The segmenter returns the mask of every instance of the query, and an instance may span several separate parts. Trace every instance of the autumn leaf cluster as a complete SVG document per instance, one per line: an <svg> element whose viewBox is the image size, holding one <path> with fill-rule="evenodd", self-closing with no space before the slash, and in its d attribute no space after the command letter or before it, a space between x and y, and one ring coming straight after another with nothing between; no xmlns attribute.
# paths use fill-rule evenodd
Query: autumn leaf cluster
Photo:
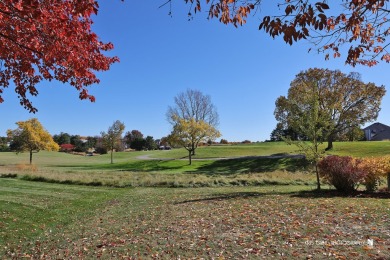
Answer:
<svg viewBox="0 0 390 260"><path fill-rule="evenodd" d="M390 10L387 0L354 0L332 1L282 0L275 3L278 8L273 14L264 14L263 1L253 0L221 0L213 1L207 0L203 3L199 0L186 0L193 8L195 12L201 11L203 7L207 5L209 18L218 18L220 22L236 26L245 24L248 17L258 15L260 19L259 29L263 30L272 37L282 37L285 42L291 45L295 42L302 40L307 40L320 52L324 53L326 60L331 56L336 58L341 56L343 51L346 51L345 61L352 66L359 64L370 66L376 65L380 61L390 62L390 54L385 50L388 46L387 40L390 30L388 15Z"/></svg>
<svg viewBox="0 0 390 260"><path fill-rule="evenodd" d="M79 91L79 98L94 101L94 97L89 94L86 87L100 82L94 71L105 71L109 69L111 64L118 61L118 57L106 57L103 52L113 49L112 43L103 43L91 29L92 22L91 15L97 14L98 6L97 1L84 0L80 1L62 0L11 0L7 1L0 1L0 62L0 103L4 101L1 95L4 89L10 86L12 81L15 86L15 90L20 100L20 104L34 114L37 110L32 104L28 95L34 96L38 95L37 84L44 80L56 80L64 83L68 83Z"/></svg>

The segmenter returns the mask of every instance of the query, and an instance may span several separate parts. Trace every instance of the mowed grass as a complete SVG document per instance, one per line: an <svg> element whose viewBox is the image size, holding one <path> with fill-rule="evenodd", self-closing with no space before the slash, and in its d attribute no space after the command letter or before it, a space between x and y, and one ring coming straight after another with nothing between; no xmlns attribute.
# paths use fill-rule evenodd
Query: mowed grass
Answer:
<svg viewBox="0 0 390 260"><path fill-rule="evenodd" d="M167 151L120 152L114 154L114 164L110 164L109 155L89 156L84 156L53 152L42 151L33 155L33 166L28 165L29 153L0 153L0 175L6 176L14 174L27 180L93 185L98 186L133 187L142 186L185 187L248 185L265 185L272 184L293 185L297 184L314 185L315 181L314 175L309 173L309 169L303 160L298 158L284 158L279 156L293 155L298 153L295 146L287 145L282 142L209 146L197 148L192 165L188 165L187 151L183 149L175 149ZM390 142L335 142L332 154L357 156L357 157L390 155Z"/></svg>
<svg viewBox="0 0 390 260"><path fill-rule="evenodd" d="M388 219L390 210L389 197L373 198L364 196L344 197L331 192L315 193L310 187L300 186L228 187L188 189L152 188L119 188L97 187L31 182L15 179L0 179L0 254L2 259L40 258L49 259L149 259L188 259L192 258L205 259L293 259L300 258L325 259L329 258L350 259L387 259L390 255L390 232ZM368 238L373 239L375 245L371 248L365 245Z"/></svg>

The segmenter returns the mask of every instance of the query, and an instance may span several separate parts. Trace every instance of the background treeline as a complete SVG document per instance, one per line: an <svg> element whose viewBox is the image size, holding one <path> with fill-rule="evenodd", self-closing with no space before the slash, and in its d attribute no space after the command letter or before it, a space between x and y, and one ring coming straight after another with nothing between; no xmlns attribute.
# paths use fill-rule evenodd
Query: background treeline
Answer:
<svg viewBox="0 0 390 260"><path fill-rule="evenodd" d="M107 153L107 149L103 142L102 136L91 136L69 135L71 134L60 132L62 133L53 135L54 141L61 147L60 151L67 152L79 152L83 153L85 152L90 153L94 152L96 153L103 154ZM158 149L161 145L165 146L164 140L158 139L155 140L152 136L145 136L138 130L133 130L126 133L123 138L120 139L115 146L115 151L123 151L132 149L137 151L146 150L153 150Z"/></svg>
<svg viewBox="0 0 390 260"><path fill-rule="evenodd" d="M310 139L306 136L290 127L291 128L284 128L282 124L278 123L275 129L271 132L270 137L270 141L283 141L284 138L288 138L295 141L309 141ZM346 130L336 134L335 137L334 141L366 141L365 137L364 130L358 127L355 127L347 129ZM319 140L323 142L327 141L325 137L327 135L322 135L324 139Z"/></svg>

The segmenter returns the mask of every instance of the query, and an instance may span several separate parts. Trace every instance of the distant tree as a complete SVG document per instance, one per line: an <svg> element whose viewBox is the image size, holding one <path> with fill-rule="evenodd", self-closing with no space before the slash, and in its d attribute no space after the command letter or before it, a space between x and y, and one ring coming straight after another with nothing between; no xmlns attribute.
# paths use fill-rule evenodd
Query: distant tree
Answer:
<svg viewBox="0 0 390 260"><path fill-rule="evenodd" d="M141 151L145 149L146 144L146 140L142 138L143 139L139 138L137 138L133 140L130 146L130 148L135 150L137 151Z"/></svg>
<svg viewBox="0 0 390 260"><path fill-rule="evenodd" d="M33 153L37 153L41 150L58 151L59 147L57 143L55 143L52 137L43 127L36 117L26 121L21 121L17 122L18 128L14 130L7 130L7 136L15 145L12 146L17 153L26 151L30 153L30 164L32 164L32 157Z"/></svg>
<svg viewBox="0 0 390 260"><path fill-rule="evenodd" d="M180 119L189 120L193 119L197 122L202 121L213 127L215 129L217 129L219 124L219 116L216 107L212 104L210 96L204 94L197 90L187 89L186 91L178 94L174 99L175 104L173 107L169 106L166 114L168 122L175 126ZM191 150L194 156L196 148L193 146Z"/></svg>
<svg viewBox="0 0 390 260"><path fill-rule="evenodd" d="M103 138L101 137L97 137L97 141L95 145L95 152L99 154L107 154L107 149L104 145Z"/></svg>
<svg viewBox="0 0 390 260"><path fill-rule="evenodd" d="M169 142L168 137L163 137L160 139L159 146L168 146L169 144Z"/></svg>
<svg viewBox="0 0 390 260"><path fill-rule="evenodd" d="M6 137L0 137L0 152L6 152L10 150L9 146L8 145L8 138Z"/></svg>
<svg viewBox="0 0 390 260"><path fill-rule="evenodd" d="M200 142L205 142L210 139L214 140L220 136L220 132L212 126L202 120L197 121L193 118L189 119L185 119L179 118L181 119L177 119L177 123L174 127L169 137L171 143L177 144L185 148L189 153L189 164L192 165L192 158L193 152L198 146Z"/></svg>
<svg viewBox="0 0 390 260"><path fill-rule="evenodd" d="M221 139L220 142L220 144L228 144L229 142L225 139Z"/></svg>
<svg viewBox="0 0 390 260"><path fill-rule="evenodd" d="M271 132L270 137L270 141L282 141L284 138L288 138L292 140L300 140L305 141L303 140L308 140L307 136L305 136L301 133L299 133L296 131L291 127L285 126L288 128L284 128L284 126L283 124L279 122L274 130Z"/></svg>
<svg viewBox="0 0 390 260"><path fill-rule="evenodd" d="M348 141L361 141L365 140L365 135L363 130L359 127L353 127L345 134L346 136Z"/></svg>
<svg viewBox="0 0 390 260"><path fill-rule="evenodd" d="M145 148L148 150L153 150L157 149L157 145L153 137L151 136L147 136L145 139Z"/></svg>
<svg viewBox="0 0 390 260"><path fill-rule="evenodd" d="M127 132L125 135L124 139L127 146L138 151L140 151L144 149L145 147L145 139L143 138L143 134L138 130L132 130L131 132Z"/></svg>
<svg viewBox="0 0 390 260"><path fill-rule="evenodd" d="M121 143L121 139L125 126L123 123L118 120L113 123L113 125L109 127L107 133L103 131L101 134L104 147L111 152L111 164L113 164L113 153L116 147L117 147L122 144Z"/></svg>
<svg viewBox="0 0 390 260"><path fill-rule="evenodd" d="M341 132L337 134L336 138L334 138L338 141L352 141L350 142L357 141L363 141L365 140L365 136L364 132L360 127L356 126L357 127L351 127L351 128Z"/></svg>
<svg viewBox="0 0 390 260"><path fill-rule="evenodd" d="M56 134L53 136L53 140L59 145L65 144L69 144L71 143L70 140L70 135L67 133L65 133L61 132L60 134Z"/></svg>
<svg viewBox="0 0 390 260"><path fill-rule="evenodd" d="M376 119L380 110L381 101L386 92L384 86L379 87L372 83L363 83L360 79L360 74L356 73L344 74L337 70L319 69L315 68L300 72L292 82L289 89L287 97L281 96L276 100L275 119L283 125L285 129L291 128L300 135L302 129L299 119L306 115L311 113L311 108L310 104L312 97L317 95L319 100L319 107L318 112L320 117L326 121L326 128L323 128L324 133L321 138L328 141L327 151L333 148L333 142L338 134L363 125ZM313 89L313 85L318 86Z"/></svg>
<svg viewBox="0 0 390 260"><path fill-rule="evenodd" d="M71 135L70 138L70 144L74 145L74 151L77 152L86 152L87 150L87 146L85 140L84 142L80 135Z"/></svg>
<svg viewBox="0 0 390 260"><path fill-rule="evenodd" d="M98 141L98 137L97 136L91 137L93 136L88 136L87 139L86 145L88 149L90 149L95 148Z"/></svg>

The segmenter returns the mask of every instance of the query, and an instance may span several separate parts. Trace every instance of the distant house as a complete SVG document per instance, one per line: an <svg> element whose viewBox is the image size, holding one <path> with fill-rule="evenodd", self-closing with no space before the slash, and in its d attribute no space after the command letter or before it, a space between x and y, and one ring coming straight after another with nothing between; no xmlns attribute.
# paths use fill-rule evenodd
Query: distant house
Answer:
<svg viewBox="0 0 390 260"><path fill-rule="evenodd" d="M363 129L365 134L365 137L367 141L377 141L390 140L390 127L381 123L375 123Z"/></svg>

